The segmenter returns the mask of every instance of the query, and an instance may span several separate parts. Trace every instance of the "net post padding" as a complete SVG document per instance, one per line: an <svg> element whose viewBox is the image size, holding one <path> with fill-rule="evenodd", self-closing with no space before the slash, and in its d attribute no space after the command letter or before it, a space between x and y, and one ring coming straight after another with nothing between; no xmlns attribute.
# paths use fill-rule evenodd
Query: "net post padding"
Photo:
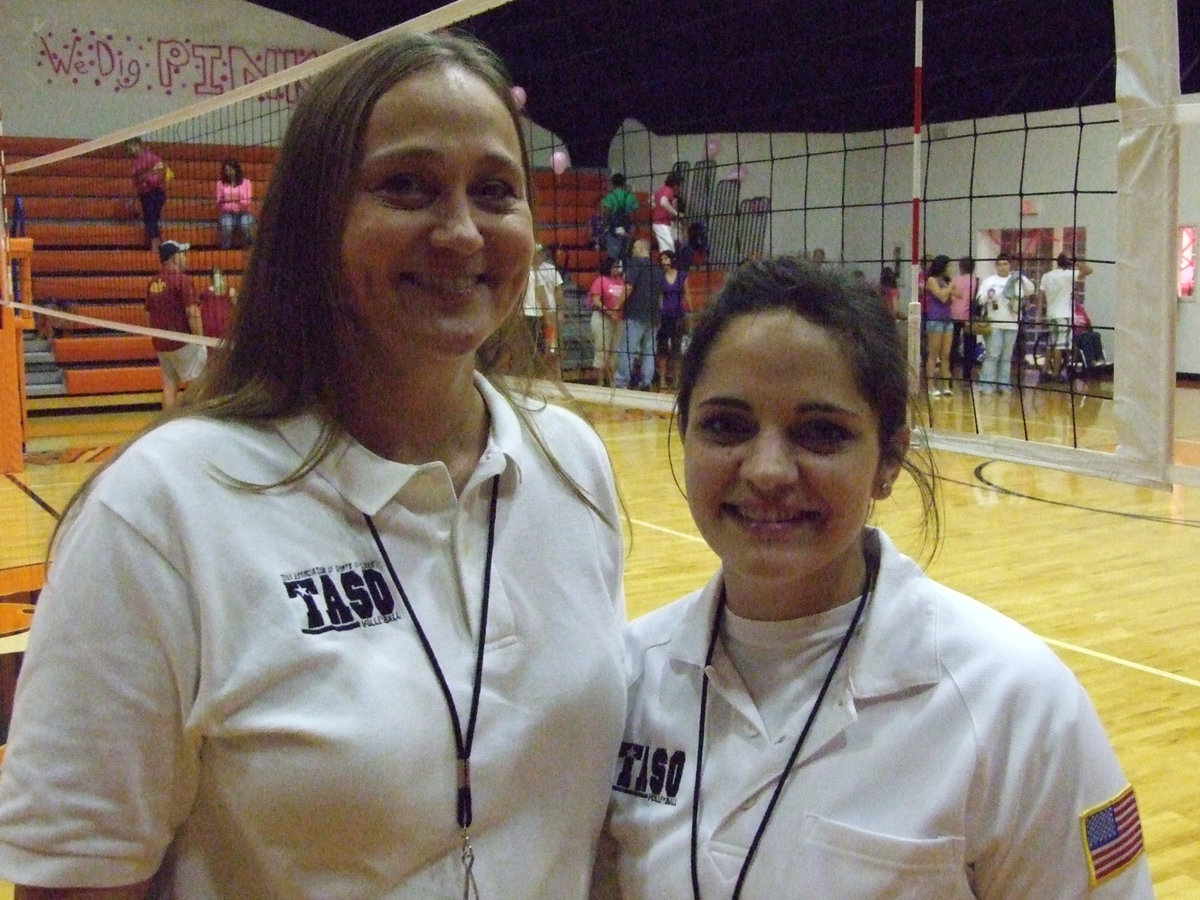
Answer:
<svg viewBox="0 0 1200 900"><path fill-rule="evenodd" d="M1179 167L1179 132L1171 112L1180 95L1177 9L1175 0L1148 0L1139 4L1113 2L1117 57L1116 96L1121 112L1121 135L1118 154L1118 239L1116 331L1116 358L1121 362L1114 374L1119 445L1115 454L1131 469L1168 486L1178 473L1173 465L1173 399L1175 383L1175 311Z"/></svg>

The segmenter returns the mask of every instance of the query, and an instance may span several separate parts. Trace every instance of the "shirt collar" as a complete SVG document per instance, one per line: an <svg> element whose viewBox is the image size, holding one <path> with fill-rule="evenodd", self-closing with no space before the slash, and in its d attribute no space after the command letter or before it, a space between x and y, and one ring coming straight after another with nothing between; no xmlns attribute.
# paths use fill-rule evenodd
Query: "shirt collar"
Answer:
<svg viewBox="0 0 1200 900"><path fill-rule="evenodd" d="M939 672L934 592L920 588L930 583L917 564L899 552L885 532L875 529L880 539L881 563L875 589L864 615L859 634L850 646L849 667L851 691L855 697L876 697L889 695L937 683ZM674 659L697 667L704 667L711 634L711 625L721 591L722 571L718 571L703 589L682 600L690 607L678 618L669 640L669 652Z"/></svg>
<svg viewBox="0 0 1200 900"><path fill-rule="evenodd" d="M380 457L343 432L336 437L330 451L313 470L358 510L372 516L395 498L413 478L419 474L448 473L443 463L433 462L421 465L404 464ZM490 423L487 445L468 484L468 490L478 481L500 474L505 476L502 480L520 480L519 458L524 439L521 422L507 399L482 374L475 372L474 380L488 410ZM283 439L300 457L304 457L318 441L328 422L318 413L306 413L277 421L276 426Z"/></svg>

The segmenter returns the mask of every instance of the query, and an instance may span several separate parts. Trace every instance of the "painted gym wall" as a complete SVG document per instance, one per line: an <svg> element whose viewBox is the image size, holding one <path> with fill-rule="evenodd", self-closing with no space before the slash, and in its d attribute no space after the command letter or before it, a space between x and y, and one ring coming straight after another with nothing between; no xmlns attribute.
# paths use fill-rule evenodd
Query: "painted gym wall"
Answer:
<svg viewBox="0 0 1200 900"><path fill-rule="evenodd" d="M345 37L238 0L207 0L203 3L139 2L115 0L6 0L4 14L0 16L0 110L5 135L94 138L211 97L349 42Z"/></svg>

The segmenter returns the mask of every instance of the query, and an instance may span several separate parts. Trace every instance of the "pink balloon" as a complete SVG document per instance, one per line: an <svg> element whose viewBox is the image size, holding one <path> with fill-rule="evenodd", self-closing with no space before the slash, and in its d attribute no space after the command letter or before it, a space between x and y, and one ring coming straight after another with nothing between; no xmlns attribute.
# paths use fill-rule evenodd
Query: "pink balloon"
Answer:
<svg viewBox="0 0 1200 900"><path fill-rule="evenodd" d="M518 110L523 110L527 99L527 94L524 88L518 85L516 85L511 88L512 97Z"/></svg>
<svg viewBox="0 0 1200 900"><path fill-rule="evenodd" d="M557 150L552 153L551 160L551 167L555 174L562 175L570 165L569 157L566 151L561 150Z"/></svg>
<svg viewBox="0 0 1200 900"><path fill-rule="evenodd" d="M720 153L721 147L720 140L714 137L709 139L706 144L706 158L712 160Z"/></svg>

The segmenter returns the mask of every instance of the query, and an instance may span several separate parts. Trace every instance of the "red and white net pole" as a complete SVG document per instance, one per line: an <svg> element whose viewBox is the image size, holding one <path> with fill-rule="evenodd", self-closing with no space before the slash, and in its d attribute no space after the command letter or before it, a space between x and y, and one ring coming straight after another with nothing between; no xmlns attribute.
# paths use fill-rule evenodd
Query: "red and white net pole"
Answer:
<svg viewBox="0 0 1200 900"><path fill-rule="evenodd" d="M912 195L910 282L910 297L907 316L909 361L914 372L921 371L921 315L919 299L920 282L921 198L921 141L923 121L923 0L915 0L914 59L913 82Z"/></svg>

